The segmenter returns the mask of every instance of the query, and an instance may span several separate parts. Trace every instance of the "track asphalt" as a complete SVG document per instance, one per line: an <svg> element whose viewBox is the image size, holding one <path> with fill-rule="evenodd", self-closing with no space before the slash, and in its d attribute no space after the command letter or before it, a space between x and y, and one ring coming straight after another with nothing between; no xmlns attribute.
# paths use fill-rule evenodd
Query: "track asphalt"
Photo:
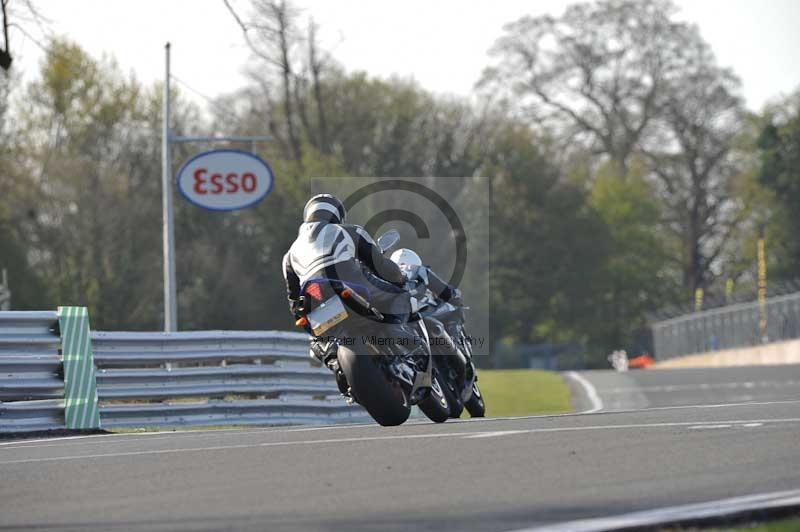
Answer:
<svg viewBox="0 0 800 532"><path fill-rule="evenodd" d="M314 428L258 428L209 431L103 435L45 440L0 442L0 530L189 530L352 531L371 530L502 531L800 487L800 366L774 368L739 368L732 370L664 370L635 373L581 372L604 405L597 413L537 417L452 421L439 425L423 422L388 429L370 425Z"/></svg>

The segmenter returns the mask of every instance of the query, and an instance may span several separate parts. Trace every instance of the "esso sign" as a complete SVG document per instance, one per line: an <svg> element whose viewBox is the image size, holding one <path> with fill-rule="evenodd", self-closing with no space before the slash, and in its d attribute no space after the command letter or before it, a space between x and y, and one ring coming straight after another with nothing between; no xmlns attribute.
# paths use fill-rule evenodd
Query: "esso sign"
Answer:
<svg viewBox="0 0 800 532"><path fill-rule="evenodd" d="M256 155L238 150L222 149L204 152L193 157L184 163L177 174L178 189L185 198L197 206L212 210L227 211L246 208L254 205L266 197L271 190L274 179L272 171L268 164Z"/></svg>

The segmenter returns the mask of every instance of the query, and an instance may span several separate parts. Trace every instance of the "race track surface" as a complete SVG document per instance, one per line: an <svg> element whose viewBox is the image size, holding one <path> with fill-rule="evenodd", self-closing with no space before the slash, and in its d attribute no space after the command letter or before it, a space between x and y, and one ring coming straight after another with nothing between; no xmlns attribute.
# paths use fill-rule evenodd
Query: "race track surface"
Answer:
<svg viewBox="0 0 800 532"><path fill-rule="evenodd" d="M795 365L743 367L633 371L622 373L607 371L591 371L581 372L581 376L592 384L601 398L604 410L624 410L668 406L761 401L774 401L789 398L800 399L800 366ZM577 389L581 410L587 410L589 405L586 398L581 396L586 391Z"/></svg>
<svg viewBox="0 0 800 532"><path fill-rule="evenodd" d="M621 385L617 373L582 373L604 403L624 408L618 388L637 388L633 399L648 401L641 410L542 417L411 424L394 428L367 426L291 429L243 429L220 431L107 435L0 444L0 530L438 530L505 531L572 520L800 487L800 398L797 384L799 367L787 366L778 371L755 368L721 377L698 370L675 370L626 374ZM770 381L780 385L744 387L753 400L727 402L745 393L736 386L712 389L661 391L668 386ZM690 407L669 405L695 401Z"/></svg>

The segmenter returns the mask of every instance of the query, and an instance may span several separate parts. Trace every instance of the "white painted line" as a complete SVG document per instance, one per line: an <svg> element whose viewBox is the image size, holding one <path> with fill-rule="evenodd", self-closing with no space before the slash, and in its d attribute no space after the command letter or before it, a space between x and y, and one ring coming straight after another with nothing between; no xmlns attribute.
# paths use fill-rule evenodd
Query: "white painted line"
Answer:
<svg viewBox="0 0 800 532"><path fill-rule="evenodd" d="M694 422L672 422L617 425L600 425L580 427L540 428L511 431L500 431L442 432L419 434L400 434L380 436L367 436L310 440L304 440L211 446L201 447L118 452L81 455L71 455L56 457L34 458L0 461L0 465L92 459L147 455L172 454L191 452L203 452L238 449L249 449L324 444L360 443L374 441L450 438L484 435L491 437L502 435L518 435L544 433L577 432L605 430L647 429L677 427L686 427L698 424ZM791 423L800 423L800 418L785 418L781 419L769 419L720 421L715 424L733 424L758 423L768 424Z"/></svg>
<svg viewBox="0 0 800 532"><path fill-rule="evenodd" d="M372 427L380 429L379 425L368 423L360 424L342 424L306 427L271 427L249 428L207 429L180 429L157 431L128 432L57 437L44 437L39 439L21 440L12 440L0 443L0 451L23 448L36 448L65 446L65 444L50 442L59 442L71 440L99 440L86 442L80 441L72 442L68 444L93 443L131 443L125 440L136 440L137 436L146 437L147 441L159 440L197 435L226 436L233 434L237 436L253 434L301 432L364 427ZM406 423L406 425L414 425L417 423Z"/></svg>
<svg viewBox="0 0 800 532"><path fill-rule="evenodd" d="M747 423L742 425L741 426L741 427L748 428L753 428L763 426L763 423Z"/></svg>
<svg viewBox="0 0 800 532"><path fill-rule="evenodd" d="M620 394L634 392L656 393L663 392L669 393L673 392L698 390L739 389L774 388L795 387L800 386L800 381L796 380L790 380L788 381L769 381L747 382L708 383L688 384L657 385L636 387L616 387L603 389L603 393Z"/></svg>
<svg viewBox="0 0 800 532"><path fill-rule="evenodd" d="M784 404L799 404L800 400L779 400L777 401L741 401L726 403L706 404L688 405L653 407L649 407L644 409L634 410L626 410L614 411L614 413L655 411L668 410L693 409L707 409L722 408L737 407L760 406L766 406Z"/></svg>
<svg viewBox="0 0 800 532"><path fill-rule="evenodd" d="M516 434L525 433L525 430L506 430L504 431L500 431L482 432L471 435L464 437L467 439L488 438Z"/></svg>
<svg viewBox="0 0 800 532"><path fill-rule="evenodd" d="M86 443L94 443L93 440L100 440L96 443L110 443L110 440L127 439L137 436L146 436L149 441L203 434L224 436L229 435L270 434L279 434L295 432L310 432L357 428L372 428L379 430L386 430L373 423L355 423L306 427L266 427L246 429L238 428L222 429L180 430L182 429L146 432L135 432L83 435L25 440L12 440L0 443L0 451L25 448L64 446L63 444L51 443L68 440L91 440ZM782 400L776 401L744 402L653 407L641 409L606 411L599 413L605 416L653 411L662 411L692 409L708 409L799 404L800 400ZM487 423L520 420L578 417L589 412L576 412L572 413L520 416L456 419L447 421L448 426L466 423ZM413 426L430 425L428 421L406 422L403 426ZM75 441L70 444L83 443Z"/></svg>
<svg viewBox="0 0 800 532"><path fill-rule="evenodd" d="M692 409L707 409L725 407L743 407L776 405L793 404L800 404L800 400L783 400L779 401L764 401L756 402L750 401L719 404L704 404L651 407L635 409L604 411L598 413L605 416L653 411L662 411ZM546 414L523 416L493 417L481 418L469 418L448 420L447 425L466 423L486 423L502 421L555 418L584 416L587 412L570 412L572 413L554 414ZM598 414L597 411L592 414Z"/></svg>
<svg viewBox="0 0 800 532"><path fill-rule="evenodd" d="M597 392L596 388L585 378L575 371L569 371L565 375L573 379L581 385L590 401L592 406L591 408L580 413L595 413L603 409L603 403Z"/></svg>
<svg viewBox="0 0 800 532"><path fill-rule="evenodd" d="M723 517L756 510L786 507L800 505L800 490L785 491L737 497L696 504L681 505L612 516L572 521L516 530L512 532L600 532L641 527L662 526L683 521Z"/></svg>
<svg viewBox="0 0 800 532"><path fill-rule="evenodd" d="M103 435L77 435L75 436L46 438L27 440L12 440L5 442L0 442L0 446L22 445L27 444L32 444L44 442L51 442L80 439L93 438L97 436L105 436Z"/></svg>
<svg viewBox="0 0 800 532"><path fill-rule="evenodd" d="M699 425L687 427L691 430L700 430L713 429L728 428L732 428L732 425L728 424L721 424L717 425L711 424L706 424L702 425Z"/></svg>

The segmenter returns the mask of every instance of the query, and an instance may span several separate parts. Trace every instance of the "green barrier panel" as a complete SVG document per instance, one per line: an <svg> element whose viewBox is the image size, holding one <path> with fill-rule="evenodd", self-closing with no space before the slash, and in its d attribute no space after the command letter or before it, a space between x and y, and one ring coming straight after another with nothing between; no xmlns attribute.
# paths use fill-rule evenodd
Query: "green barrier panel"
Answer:
<svg viewBox="0 0 800 532"><path fill-rule="evenodd" d="M90 331L88 311L86 307L59 307L58 311L64 367L65 411L65 426L69 429L83 429L100 428L95 370L90 338Z"/></svg>

